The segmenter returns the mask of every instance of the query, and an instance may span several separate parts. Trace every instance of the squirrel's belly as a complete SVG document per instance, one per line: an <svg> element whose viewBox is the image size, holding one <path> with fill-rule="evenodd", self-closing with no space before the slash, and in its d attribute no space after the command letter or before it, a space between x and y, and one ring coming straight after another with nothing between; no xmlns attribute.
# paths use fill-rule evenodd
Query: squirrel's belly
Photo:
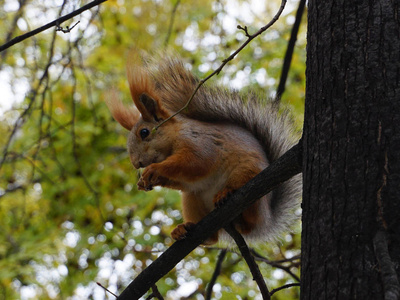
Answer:
<svg viewBox="0 0 400 300"><path fill-rule="evenodd" d="M192 193L197 195L195 196L200 197L205 206L209 211L213 210L215 206L213 200L215 195L223 189L226 185L226 180L222 173L217 176L207 177L201 180L195 182L185 183L184 185L183 192L187 192Z"/></svg>

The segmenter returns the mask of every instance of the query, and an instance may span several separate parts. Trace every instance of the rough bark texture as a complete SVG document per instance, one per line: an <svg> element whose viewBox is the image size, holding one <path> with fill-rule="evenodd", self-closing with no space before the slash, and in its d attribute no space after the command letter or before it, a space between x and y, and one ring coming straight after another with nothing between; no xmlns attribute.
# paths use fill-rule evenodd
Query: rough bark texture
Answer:
<svg viewBox="0 0 400 300"><path fill-rule="evenodd" d="M400 18L399 1L387 0L363 1L309 0L308 29L306 108L303 140L304 144L303 173L304 177L301 299L383 299L390 288L396 293L400 269L400 64ZM374 236L382 229L387 237L387 245L392 267L395 271L390 274L394 284L390 285L382 274L385 273L374 250Z"/></svg>

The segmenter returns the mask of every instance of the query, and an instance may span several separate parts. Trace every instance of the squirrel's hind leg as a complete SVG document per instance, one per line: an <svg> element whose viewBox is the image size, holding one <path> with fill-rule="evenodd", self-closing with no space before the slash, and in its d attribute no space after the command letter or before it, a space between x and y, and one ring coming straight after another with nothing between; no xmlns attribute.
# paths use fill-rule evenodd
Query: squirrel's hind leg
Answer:
<svg viewBox="0 0 400 300"><path fill-rule="evenodd" d="M228 196L236 190L240 188L244 185L251 179L257 175L261 170L254 168L237 168L230 176L231 179L227 181L226 187L219 192L215 195L213 201L215 206L218 207L222 205ZM234 222L237 229L240 233L244 234L248 234L253 231L260 221L260 205L259 201L258 201L246 209Z"/></svg>
<svg viewBox="0 0 400 300"><path fill-rule="evenodd" d="M202 199L198 197L193 193L183 193L182 198L182 206L183 216L185 223L179 225L171 232L171 237L176 240L180 240L186 237L187 233L190 229L210 212L210 208L207 208L206 204ZM218 232L217 232L202 243L205 245L210 245L215 244L218 240Z"/></svg>

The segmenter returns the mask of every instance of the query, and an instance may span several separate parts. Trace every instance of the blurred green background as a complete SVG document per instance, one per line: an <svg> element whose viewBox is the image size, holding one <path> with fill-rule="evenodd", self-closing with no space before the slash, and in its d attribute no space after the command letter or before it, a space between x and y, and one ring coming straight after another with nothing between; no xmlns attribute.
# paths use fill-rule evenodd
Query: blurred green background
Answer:
<svg viewBox="0 0 400 300"><path fill-rule="evenodd" d="M125 148L127 132L113 120L105 104L106 92L116 86L125 102L130 102L125 73L125 65L128 52L133 46L150 52L165 49L174 50L199 78L204 78L247 39L237 25L246 26L251 34L270 21L280 6L280 1L205 0L201 1L153 0L124 1L118 0L103 3L62 24L63 28L77 24L70 32L64 33L51 28L0 53L0 299L116 299L95 283L99 282L117 295L139 273L173 243L169 235L174 226L182 222L179 192L165 189L144 193L136 189L137 173L130 164ZM274 96L297 7L299 1L288 1L282 16L275 25L251 43L210 82L234 89L257 91L266 98ZM204 299L205 289L213 274L220 247L199 247L156 285L166 299ZM0 5L0 43L41 26L84 5L85 1L57 1L1 0ZM242 256L230 248L222 265L222 271L213 290L213 299L262 299ZM305 15L302 23L281 107L290 109L296 131L301 132L303 116L305 77ZM292 259L300 254L300 223L275 243L257 246L256 251L269 260ZM296 276L263 262L258 263L270 290L295 281L299 274L299 259L281 263ZM273 299L299 299L299 287L295 287L277 292Z"/></svg>

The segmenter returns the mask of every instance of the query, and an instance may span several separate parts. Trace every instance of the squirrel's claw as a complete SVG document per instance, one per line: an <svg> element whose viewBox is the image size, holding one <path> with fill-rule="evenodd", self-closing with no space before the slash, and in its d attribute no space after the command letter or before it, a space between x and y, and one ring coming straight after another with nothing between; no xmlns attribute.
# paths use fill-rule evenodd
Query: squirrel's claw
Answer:
<svg viewBox="0 0 400 300"><path fill-rule="evenodd" d="M155 168L151 165L145 169L137 184L139 190L150 191L154 188L152 187L159 185L159 176L158 176Z"/></svg>
<svg viewBox="0 0 400 300"><path fill-rule="evenodd" d="M187 223L179 224L171 233L171 237L175 240L181 240L185 238L186 238L187 233L195 224L191 222L185 222Z"/></svg>
<svg viewBox="0 0 400 300"><path fill-rule="evenodd" d="M147 183L147 185L143 179L143 177L141 177L137 183L138 190L149 191L153 189L153 186L152 185Z"/></svg>
<svg viewBox="0 0 400 300"><path fill-rule="evenodd" d="M217 208L221 207L225 202L226 199L229 195L233 193L233 190L228 188L225 188L216 194L213 199L214 206Z"/></svg>

